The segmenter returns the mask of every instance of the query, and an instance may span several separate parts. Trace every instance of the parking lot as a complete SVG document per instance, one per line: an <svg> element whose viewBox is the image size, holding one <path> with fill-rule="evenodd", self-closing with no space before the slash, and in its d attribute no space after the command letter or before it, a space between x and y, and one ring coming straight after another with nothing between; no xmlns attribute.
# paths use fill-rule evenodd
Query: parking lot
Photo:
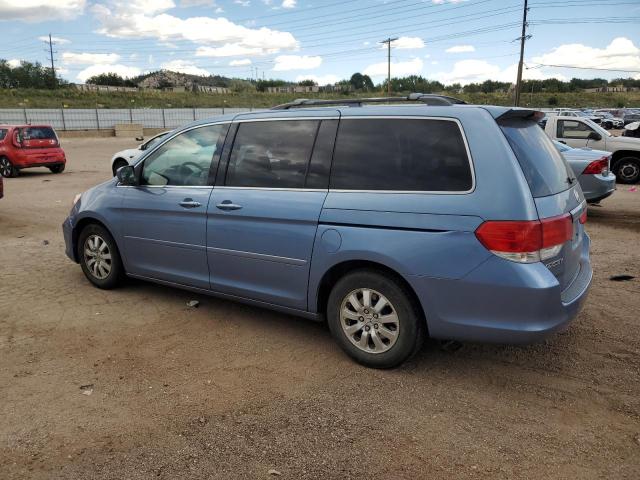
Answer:
<svg viewBox="0 0 640 480"><path fill-rule="evenodd" d="M110 177L110 157L115 151L136 145L132 139L63 139L68 159L66 172L54 176L45 169L24 170L19 178L5 179L5 198L0 201L0 399L0 478L278 478L428 478L640 478L640 192L623 185L599 207L590 207L587 228L591 236L594 280L586 306L567 332L555 335L545 343L524 347L464 344L457 350L429 341L415 358L397 370L379 371L358 366L341 352L324 325L256 308L137 281L111 292L92 288L79 267L65 257L61 226L75 194ZM609 277L626 274L637 278L616 283ZM199 308L186 307L189 300L200 300Z"/></svg>

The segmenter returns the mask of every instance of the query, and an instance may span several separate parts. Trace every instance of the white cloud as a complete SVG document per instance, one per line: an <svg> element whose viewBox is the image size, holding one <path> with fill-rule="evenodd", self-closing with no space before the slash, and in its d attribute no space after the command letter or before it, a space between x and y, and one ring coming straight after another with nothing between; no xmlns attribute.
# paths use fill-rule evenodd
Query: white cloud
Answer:
<svg viewBox="0 0 640 480"><path fill-rule="evenodd" d="M423 67L423 61L419 58L414 58L408 61L391 63L391 77L398 77L421 74ZM362 73L378 79L387 76L387 62L382 62L370 65L365 68Z"/></svg>
<svg viewBox="0 0 640 480"><path fill-rule="evenodd" d="M105 73L114 73L126 78L134 77L142 73L140 69L136 67L127 66L119 64L115 64L111 65L92 65L79 72L77 75L77 79L84 83L88 78Z"/></svg>
<svg viewBox="0 0 640 480"><path fill-rule="evenodd" d="M318 68L322 63L322 57L318 56L311 56L303 55L305 56L291 55L282 55L275 58L275 65L272 70L277 71L302 70Z"/></svg>
<svg viewBox="0 0 640 480"><path fill-rule="evenodd" d="M341 78L336 75L332 74L328 74L324 75L300 75L296 77L295 81L300 82L304 80L312 80L321 86L337 83Z"/></svg>
<svg viewBox="0 0 640 480"><path fill-rule="evenodd" d="M5 20L21 20L29 22L38 22L56 20L68 20L76 17L82 14L86 4L86 0L56 0L53 2L49 0L2 0L0 3L0 21Z"/></svg>
<svg viewBox="0 0 640 480"><path fill-rule="evenodd" d="M447 53L460 53L473 52L475 51L475 47L471 45L457 45L449 48L444 51Z"/></svg>
<svg viewBox="0 0 640 480"><path fill-rule="evenodd" d="M239 60L233 60L228 64L231 66L240 66L251 65L252 63L253 62L249 59L241 59Z"/></svg>
<svg viewBox="0 0 640 480"><path fill-rule="evenodd" d="M198 67L194 64L190 62L178 59L167 62L161 64L161 68L163 69L192 75L207 76L211 75L210 72L202 68Z"/></svg>
<svg viewBox="0 0 640 480"><path fill-rule="evenodd" d="M469 83L480 83L486 80L491 80L515 83L517 71L517 64L510 65L505 68L490 63L484 60L469 59L455 62L452 70L448 72L439 72L432 75L438 80L445 84L458 83L465 85ZM564 77L555 73L547 73L537 69L525 69L523 72L523 79L541 79L554 77L560 79L564 79Z"/></svg>
<svg viewBox="0 0 640 480"><path fill-rule="evenodd" d="M248 0L234 0L233 3L237 4L243 7L249 7L250 5L250 1Z"/></svg>
<svg viewBox="0 0 640 480"><path fill-rule="evenodd" d="M59 44L59 45L72 43L71 42L71 41L67 39L59 37L53 36L52 35L51 39L54 44ZM45 42L49 42L49 37L47 36L39 36L38 39Z"/></svg>
<svg viewBox="0 0 640 480"><path fill-rule="evenodd" d="M532 58L532 62L537 64L577 66L583 68L588 67L636 70L640 69L640 50L630 39L623 37L617 37L608 45L604 48L596 48L577 43L561 45L547 53ZM624 72L612 72L615 77L624 76Z"/></svg>
<svg viewBox="0 0 640 480"><path fill-rule="evenodd" d="M20 66L22 61L18 59L11 59L7 61L8 66L11 68L16 68Z"/></svg>
<svg viewBox="0 0 640 480"><path fill-rule="evenodd" d="M297 3L296 0L283 0L281 6L283 8L288 9L295 8Z"/></svg>
<svg viewBox="0 0 640 480"><path fill-rule="evenodd" d="M170 41L185 40L205 45L196 55L201 56L230 56L224 51L234 48L241 51L232 55L253 55L275 53L280 51L298 49L298 43L291 33L267 28L250 28L236 24L223 17L216 18L203 16L182 18L166 13L175 6L172 0L132 0L109 0L106 6L98 3L92 7L93 13L102 24L98 32L105 35L118 38L155 38L161 41Z"/></svg>
<svg viewBox="0 0 640 480"><path fill-rule="evenodd" d="M63 63L68 64L88 65L91 64L112 64L120 60L120 55L113 53L108 54L92 53L85 53L63 52L62 55L62 59Z"/></svg>
<svg viewBox="0 0 640 480"><path fill-rule="evenodd" d="M242 56L253 56L262 55L270 53L276 53L278 49L265 50L258 47L247 47L235 44L226 44L220 47L198 47L196 51L195 55L201 57L219 57Z"/></svg>
<svg viewBox="0 0 640 480"><path fill-rule="evenodd" d="M423 40L419 37L412 37L400 36L396 41L392 42L392 48L397 49L422 49L425 45ZM381 46L384 48L387 48L386 44Z"/></svg>

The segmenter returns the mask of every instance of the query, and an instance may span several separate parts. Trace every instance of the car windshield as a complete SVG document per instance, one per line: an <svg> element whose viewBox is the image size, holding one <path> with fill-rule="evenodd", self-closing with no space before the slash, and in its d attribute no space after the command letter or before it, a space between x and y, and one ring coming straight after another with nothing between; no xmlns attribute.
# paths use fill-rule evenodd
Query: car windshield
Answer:
<svg viewBox="0 0 640 480"><path fill-rule="evenodd" d="M604 137L611 137L612 135L606 130L588 118L585 118L583 121L592 129L603 136Z"/></svg>
<svg viewBox="0 0 640 480"><path fill-rule="evenodd" d="M555 147L561 152L567 151L573 149L567 145L562 143L558 141L553 141Z"/></svg>

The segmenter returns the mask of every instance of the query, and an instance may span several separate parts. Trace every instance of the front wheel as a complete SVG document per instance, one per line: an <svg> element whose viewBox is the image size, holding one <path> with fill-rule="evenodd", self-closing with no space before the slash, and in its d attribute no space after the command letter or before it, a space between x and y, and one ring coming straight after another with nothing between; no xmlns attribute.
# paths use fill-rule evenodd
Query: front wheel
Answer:
<svg viewBox="0 0 640 480"><path fill-rule="evenodd" d="M418 351L423 342L423 329L424 321L413 302L409 293L401 283L388 276L374 270L361 270L349 274L338 281L330 294L327 306L327 319L332 335L344 351L356 361L368 367L377 368L390 368L400 365Z"/></svg>
<svg viewBox="0 0 640 480"><path fill-rule="evenodd" d="M19 170L13 166L10 160L6 157L0 157L0 175L7 178L14 177L18 176Z"/></svg>
<svg viewBox="0 0 640 480"><path fill-rule="evenodd" d="M626 157L616 161L615 172L618 182L626 184L633 184L640 181L640 158L634 157Z"/></svg>
<svg viewBox="0 0 640 480"><path fill-rule="evenodd" d="M79 236L77 246L80 263L83 272L89 281L99 288L104 289L110 289L114 288L119 284L124 272L118 249L114 239L106 229L99 225L91 224L84 228Z"/></svg>
<svg viewBox="0 0 640 480"><path fill-rule="evenodd" d="M49 167L49 169L52 173L57 174L62 173L65 169L65 165L63 164L58 164L60 165L56 165Z"/></svg>

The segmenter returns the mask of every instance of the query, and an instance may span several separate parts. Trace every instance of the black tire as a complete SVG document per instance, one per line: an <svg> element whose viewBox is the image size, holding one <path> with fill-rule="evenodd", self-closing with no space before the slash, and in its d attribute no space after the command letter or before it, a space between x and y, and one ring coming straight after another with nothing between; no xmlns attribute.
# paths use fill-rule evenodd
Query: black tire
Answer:
<svg viewBox="0 0 640 480"><path fill-rule="evenodd" d="M62 173L65 169L65 165L63 164L58 164L60 165L56 165L49 167L49 169L53 174L57 174Z"/></svg>
<svg viewBox="0 0 640 480"><path fill-rule="evenodd" d="M19 173L19 170L13 166L11 162L8 158L3 156L4 157L0 157L0 176L7 177L7 178L12 177L17 177Z"/></svg>
<svg viewBox="0 0 640 480"><path fill-rule="evenodd" d="M419 350L423 343L425 326L424 319L418 308L412 300L412 296L401 283L387 274L368 269L355 271L346 275L337 282L331 291L327 304L327 322L333 337L344 351L357 362L372 368L393 368L407 360ZM389 307L396 315L398 320L397 335L395 341L385 344L379 352L367 351L353 343L358 339L358 332L350 335L343 329L342 321L348 326L366 325L361 329L360 342L364 339L362 335L372 335L366 338L366 349L377 348L372 338L375 332L379 342L389 339L381 335L384 327L388 331L393 329L391 324L384 325L382 319L389 316ZM354 291L362 307L368 304L373 305L368 312L368 316L359 316L359 320L341 318L340 312ZM379 294L389 301L390 306L379 311L380 316L372 319ZM370 290L371 300L367 302L358 297L364 290ZM369 330L364 334L368 325ZM355 322L350 325L346 322ZM348 309L353 306L348 304ZM362 310L363 315L366 310Z"/></svg>
<svg viewBox="0 0 640 480"><path fill-rule="evenodd" d="M119 158L114 161L112 169L113 176L115 177L118 169L124 166L128 165L128 162L123 159Z"/></svg>
<svg viewBox="0 0 640 480"><path fill-rule="evenodd" d="M618 182L625 184L634 184L640 182L640 158L638 157L629 156L618 159L615 164L614 173Z"/></svg>
<svg viewBox="0 0 640 480"><path fill-rule="evenodd" d="M124 270L116 243L110 233L102 226L95 224L90 224L83 228L79 235L77 245L77 254L83 272L89 281L97 287L103 289L113 289L119 285L124 275ZM98 268L95 264L90 262L91 258L96 258L85 255L85 248L93 249L91 244L94 242L96 236L106 244L106 249L100 253L108 252L110 259L100 258L100 262L106 262L109 268L109 274L101 278L104 270Z"/></svg>

